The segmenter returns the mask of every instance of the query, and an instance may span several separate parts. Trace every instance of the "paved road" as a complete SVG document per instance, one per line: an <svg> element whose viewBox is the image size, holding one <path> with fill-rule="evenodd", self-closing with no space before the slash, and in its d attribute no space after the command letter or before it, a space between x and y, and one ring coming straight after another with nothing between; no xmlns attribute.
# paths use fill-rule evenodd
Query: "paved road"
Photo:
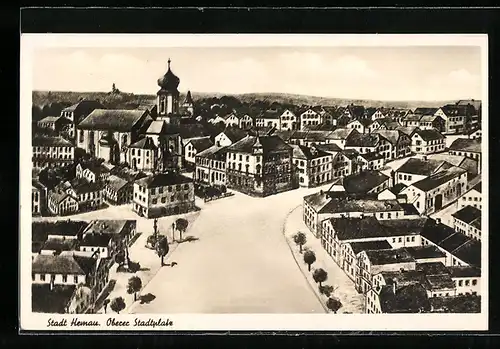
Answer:
<svg viewBox="0 0 500 349"><path fill-rule="evenodd" d="M266 198L253 198L238 193L234 196L209 203L204 207L200 215L194 222L187 234L198 237L198 241L181 244L172 254L168 262L176 261L177 265L173 267L163 267L143 290L142 294L152 293L157 298L149 304L136 304L130 308L130 313L325 313L323 308L311 290L294 261L282 232L286 214L300 203L303 196L320 189L308 190L301 189Z"/></svg>

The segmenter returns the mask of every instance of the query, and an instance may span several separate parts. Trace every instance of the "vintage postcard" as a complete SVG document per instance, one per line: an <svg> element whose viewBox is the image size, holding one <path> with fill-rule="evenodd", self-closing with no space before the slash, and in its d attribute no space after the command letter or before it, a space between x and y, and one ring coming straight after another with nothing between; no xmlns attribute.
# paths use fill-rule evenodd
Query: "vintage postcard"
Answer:
<svg viewBox="0 0 500 349"><path fill-rule="evenodd" d="M487 330L488 316L488 156L488 135L487 35L114 35L28 34L21 37L20 175L21 219L20 327L24 330L64 331L288 330Z"/></svg>

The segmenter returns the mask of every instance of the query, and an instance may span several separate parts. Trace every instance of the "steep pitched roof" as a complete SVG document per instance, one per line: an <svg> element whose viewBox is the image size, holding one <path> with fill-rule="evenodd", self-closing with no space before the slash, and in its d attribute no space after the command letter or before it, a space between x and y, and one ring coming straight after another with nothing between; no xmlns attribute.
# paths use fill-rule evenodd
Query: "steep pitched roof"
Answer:
<svg viewBox="0 0 500 349"><path fill-rule="evenodd" d="M430 310L430 304L427 292L422 285L417 283L408 285L401 288L397 288L395 294L391 285L382 286L379 297L381 309L382 313L416 313L422 310Z"/></svg>
<svg viewBox="0 0 500 349"><path fill-rule="evenodd" d="M129 146L131 148L145 149L150 150L156 150L157 148L152 138L146 136L146 137L141 138L141 139L134 143Z"/></svg>
<svg viewBox="0 0 500 349"><path fill-rule="evenodd" d="M378 129L374 131L373 132L379 135L394 145L398 142L401 136L401 135L400 131L396 130L382 130Z"/></svg>
<svg viewBox="0 0 500 349"><path fill-rule="evenodd" d="M228 138L234 143L240 140L245 137L248 133L238 128L229 128L225 130L221 133L224 133L227 138Z"/></svg>
<svg viewBox="0 0 500 349"><path fill-rule="evenodd" d="M140 123L144 116L148 114L148 111L144 110L133 110L119 109L115 110L103 109L95 109L84 119L79 123L78 128L84 129L103 130L112 130L118 132L127 132Z"/></svg>
<svg viewBox="0 0 500 349"><path fill-rule="evenodd" d="M189 141L196 150L198 152L205 150L209 148L213 145L213 142L208 138L196 138L198 139L193 139Z"/></svg>
<svg viewBox="0 0 500 349"><path fill-rule="evenodd" d="M277 136L251 136L247 135L246 137L229 146L228 151L242 152L247 153L251 153L253 150L255 144L260 143L264 152L274 151L279 150L292 150L291 146L290 146Z"/></svg>
<svg viewBox="0 0 500 349"><path fill-rule="evenodd" d="M443 139L446 137L443 135L438 131L434 129L426 129L424 130L420 130L416 131L416 135L417 134L425 141L430 141Z"/></svg>
<svg viewBox="0 0 500 349"><path fill-rule="evenodd" d="M438 110L440 108L430 107L432 108L426 107L418 107L420 108L416 108L413 113L415 114L426 115L431 115L435 114Z"/></svg>
<svg viewBox="0 0 500 349"><path fill-rule="evenodd" d="M441 160L424 159L416 158L409 158L406 162L399 167L395 172L407 173L412 174L418 175L429 176L444 168L448 168L452 166L445 161Z"/></svg>
<svg viewBox="0 0 500 349"><path fill-rule="evenodd" d="M32 272L36 273L45 274L68 274L87 275L82 267L72 255L37 255L32 262Z"/></svg>
<svg viewBox="0 0 500 349"><path fill-rule="evenodd" d="M308 147L301 145L291 145L293 152L292 154L293 158L308 160L314 159L330 155L330 154L318 148L314 147Z"/></svg>
<svg viewBox="0 0 500 349"><path fill-rule="evenodd" d="M346 138L345 146L348 147L374 147L378 144L379 140L379 136L376 134L371 133L367 134L362 134L358 132L356 133L351 133L347 139Z"/></svg>
<svg viewBox="0 0 500 349"><path fill-rule="evenodd" d="M398 130L410 137L419 129L417 126L400 126L395 129Z"/></svg>
<svg viewBox="0 0 500 349"><path fill-rule="evenodd" d="M188 183L192 182L192 179L176 173L174 172L166 172L164 173L157 173L137 180L135 183L148 188L153 188L173 185L180 184Z"/></svg>
<svg viewBox="0 0 500 349"><path fill-rule="evenodd" d="M463 105L449 104L442 107L441 108L445 115L450 116L463 116L472 115L476 114L476 109L471 105Z"/></svg>
<svg viewBox="0 0 500 349"><path fill-rule="evenodd" d="M116 191L118 191L120 190L129 183L129 182L115 175L110 175L107 179L107 181L106 186L111 188Z"/></svg>

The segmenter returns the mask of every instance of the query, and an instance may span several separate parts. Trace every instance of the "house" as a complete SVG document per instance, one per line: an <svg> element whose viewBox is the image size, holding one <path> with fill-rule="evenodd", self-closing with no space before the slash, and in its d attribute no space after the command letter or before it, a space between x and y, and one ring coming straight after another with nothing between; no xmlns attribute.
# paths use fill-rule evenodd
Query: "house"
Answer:
<svg viewBox="0 0 500 349"><path fill-rule="evenodd" d="M131 202L133 197L133 183L126 180L115 175L110 175L107 180L105 186L104 194L106 201L110 203L115 205L119 205L126 204Z"/></svg>
<svg viewBox="0 0 500 349"><path fill-rule="evenodd" d="M361 171L368 170L380 170L384 167L385 161L385 159L383 155L379 153L375 152L370 152L368 153L363 153L358 155L358 160L361 164L360 169Z"/></svg>
<svg viewBox="0 0 500 349"><path fill-rule="evenodd" d="M139 135L147 130L147 126L153 121L147 110L119 110L95 109L84 119L78 125L77 146L83 149L92 156L105 159L107 161L114 164L126 161L126 149L140 139Z"/></svg>
<svg viewBox="0 0 500 349"><path fill-rule="evenodd" d="M56 187L48 192L48 204L47 202L48 209L51 214L58 215L63 216L61 215L73 214L79 211L79 203L77 197L73 195L68 193L61 188Z"/></svg>
<svg viewBox="0 0 500 349"><path fill-rule="evenodd" d="M211 137L203 137L199 138L195 138L191 139L185 144L184 149L184 160L188 163L195 165L195 158L198 153L203 151L209 148L214 145L210 138Z"/></svg>
<svg viewBox="0 0 500 349"><path fill-rule="evenodd" d="M413 114L418 115L433 115L437 112L439 108L433 107L419 107L414 110Z"/></svg>
<svg viewBox="0 0 500 349"><path fill-rule="evenodd" d="M224 119L224 124L225 122L226 127L239 127L239 125L240 121L238 116L233 112L221 117Z"/></svg>
<svg viewBox="0 0 500 349"><path fill-rule="evenodd" d="M33 178L32 183L32 216L38 216L45 213L47 205L47 188L37 180Z"/></svg>
<svg viewBox="0 0 500 349"><path fill-rule="evenodd" d="M77 286L73 284L69 285L52 285L45 283L33 283L31 286L31 309L33 313L40 313L63 314L70 313L69 309L71 301L75 298L74 296L76 292Z"/></svg>
<svg viewBox="0 0 500 349"><path fill-rule="evenodd" d="M181 108L185 109L188 115L193 116L194 112L194 102L190 91L188 90L185 98L183 104L182 102Z"/></svg>
<svg viewBox="0 0 500 349"><path fill-rule="evenodd" d="M470 131L467 135L469 139L481 139L482 135L482 131L481 128L477 128L477 129Z"/></svg>
<svg viewBox="0 0 500 349"><path fill-rule="evenodd" d="M478 173L481 173L481 151L482 153L481 144L481 139L476 139L458 138L450 145L449 150L449 155L455 155L464 156L476 160L478 165Z"/></svg>
<svg viewBox="0 0 500 349"><path fill-rule="evenodd" d="M100 257L96 254L82 253L75 251L65 251L58 255L38 255L32 262L32 284L45 284L51 287L58 285L77 285L82 284L91 290L90 303L93 304L97 297L109 280L109 269L110 265L109 260Z"/></svg>
<svg viewBox="0 0 500 349"><path fill-rule="evenodd" d="M416 131L411 138L411 151L418 154L427 154L444 151L445 149L445 141L446 137L441 134L440 132L435 129L422 129Z"/></svg>
<svg viewBox="0 0 500 349"><path fill-rule="evenodd" d="M438 211L461 196L465 190L467 182L467 173L464 169L454 166L433 174L428 177L413 183L403 190L401 193L407 195L407 203L414 205L419 213L428 215Z"/></svg>
<svg viewBox="0 0 500 349"><path fill-rule="evenodd" d="M444 119L441 117L437 115L424 115L420 118L418 127L423 130L435 129L439 132L445 132L445 127L446 123Z"/></svg>
<svg viewBox="0 0 500 349"><path fill-rule="evenodd" d="M48 116L36 122L38 126L43 129L48 129L53 131L59 135L69 139L74 139L74 126L71 120L63 116Z"/></svg>
<svg viewBox="0 0 500 349"><path fill-rule="evenodd" d="M429 312L431 309L431 305L425 287L418 283L412 283L399 288L394 282L393 284L389 285L380 286L376 288L372 288L366 295L366 303L365 308L367 313L375 314L390 313L414 313Z"/></svg>
<svg viewBox="0 0 500 349"><path fill-rule="evenodd" d="M457 295L481 295L481 268L466 266L449 266L448 269L450 273L451 279L455 282L456 290Z"/></svg>
<svg viewBox="0 0 500 349"><path fill-rule="evenodd" d="M191 179L171 171L172 172L156 173L138 180L134 182L133 211L142 216L150 218L189 212L195 208L195 200L193 183Z"/></svg>
<svg viewBox="0 0 500 349"><path fill-rule="evenodd" d="M299 145L291 145L293 151L292 156L295 169L298 175L299 186L304 187L312 187L321 185L329 182L333 179L332 172L332 163L333 155L320 149L315 146L308 147Z"/></svg>
<svg viewBox="0 0 500 349"><path fill-rule="evenodd" d="M398 122L390 118L383 118L373 121L373 122L369 127L369 131L372 132L377 129L390 130L395 130L401 127L402 125Z"/></svg>
<svg viewBox="0 0 500 349"><path fill-rule="evenodd" d="M34 169L42 169L46 167L63 167L73 163L74 161L74 152L75 146L69 141L59 136L55 137L43 136L37 136L32 139L32 164Z"/></svg>
<svg viewBox="0 0 500 349"><path fill-rule="evenodd" d="M481 210L472 206L465 206L465 207L452 214L453 220L453 225L455 230L464 234L469 237L477 240L481 240Z"/></svg>
<svg viewBox="0 0 500 349"><path fill-rule="evenodd" d="M304 197L303 206L303 219L306 225L316 237L320 237L321 233L321 224L325 219L345 217L366 217L370 216L382 219L395 219L402 218L404 214L403 210L396 200L381 200L350 198L346 193L325 192L321 192L309 195Z"/></svg>
<svg viewBox="0 0 500 349"><path fill-rule="evenodd" d="M113 257L116 252L116 249L113 245L117 244L113 239L112 235L99 232L90 232L85 234L80 242L79 250L85 252L94 252L98 253L101 258L109 258Z"/></svg>
<svg viewBox="0 0 500 349"><path fill-rule="evenodd" d="M391 187L391 178L379 171L373 170L368 170L346 176L342 180L342 184L346 192L352 194L376 194L382 191L387 188Z"/></svg>
<svg viewBox="0 0 500 349"><path fill-rule="evenodd" d="M355 131L350 134L345 140L343 147L345 149L350 149L355 150L362 154L365 153L373 153L378 151L378 149L381 149L380 144L381 143L380 138L377 134L370 133L364 134Z"/></svg>
<svg viewBox="0 0 500 349"><path fill-rule="evenodd" d="M307 126L316 126L322 124L322 119L320 111L316 108L308 108L307 110L303 111L300 115L300 128L301 130L305 130Z"/></svg>
<svg viewBox="0 0 500 349"><path fill-rule="evenodd" d="M375 121L376 119L385 118L386 116L383 109L379 108L377 108L370 116L369 114L369 119L372 119L370 120Z"/></svg>
<svg viewBox="0 0 500 349"><path fill-rule="evenodd" d="M352 164L352 160L346 156L345 152L341 149L336 144L330 143L332 144L327 144L315 145L316 148L332 155L332 178L335 179L351 174Z"/></svg>
<svg viewBox="0 0 500 349"><path fill-rule="evenodd" d="M98 100L90 100L82 99L77 103L63 109L60 115L70 120L72 125L69 131L69 135L71 136L71 139L74 143L76 140L76 126L95 109L106 109Z"/></svg>
<svg viewBox="0 0 500 349"><path fill-rule="evenodd" d="M292 163L293 152L292 147L285 143L282 139L277 136L272 135L268 136L248 136L227 147L226 158L226 178L227 186L244 193L259 196L266 196L289 190L293 187L292 169L293 161Z"/></svg>
<svg viewBox="0 0 500 349"><path fill-rule="evenodd" d="M480 210L482 210L482 189L481 182L479 182L467 191L458 199L457 203L459 208L461 209L467 206L471 206Z"/></svg>
<svg viewBox="0 0 500 349"><path fill-rule="evenodd" d="M369 133L373 130L369 127L374 123L371 119L356 119L354 120L349 122L346 127L349 128L355 129L359 132L362 133Z"/></svg>
<svg viewBox="0 0 500 349"><path fill-rule="evenodd" d="M197 137L204 136L206 132L202 124L188 124L184 125L170 124L162 118L152 121L145 121L144 127L140 131L140 135L136 137L135 142L142 140L144 136L152 140L154 144L158 149L157 156L162 159L158 163L158 170L180 168L182 164L183 141L187 138L186 134L190 137Z"/></svg>
<svg viewBox="0 0 500 349"><path fill-rule="evenodd" d="M271 109L263 112L256 117L255 127L261 127L259 128L266 127L275 127L276 129L280 129L281 127L280 126L281 112L277 110L273 110Z"/></svg>
<svg viewBox="0 0 500 349"><path fill-rule="evenodd" d="M104 219L102 220L95 220L86 225L82 232L82 236L84 237L88 235L97 235L102 234L111 236L112 243L111 248L107 253L111 256L120 251L123 251L137 232L137 224L136 220L123 220L125 219L117 220Z"/></svg>
<svg viewBox="0 0 500 349"><path fill-rule="evenodd" d="M81 162L76 165L75 172L76 178L83 178L92 183L99 181L105 181L109 177L110 171L107 167L100 162L91 161L89 162Z"/></svg>
<svg viewBox="0 0 500 349"><path fill-rule="evenodd" d="M377 199L382 200L397 200L401 204L406 204L406 199L407 199L405 195L400 194L403 189L407 186L401 183L398 183L396 184L390 188L385 189L377 194ZM402 207L406 210L404 206ZM418 215L418 212L415 213Z"/></svg>
<svg viewBox="0 0 500 349"><path fill-rule="evenodd" d="M414 114L409 114L404 118L402 122L404 127L419 127L420 125L420 121L423 116L422 114L418 114L412 113Z"/></svg>
<svg viewBox="0 0 500 349"><path fill-rule="evenodd" d="M105 182L103 181L90 182L83 178L75 178L69 182L65 182L60 184L57 188L62 188L67 193L74 197L78 199L78 210L83 211L94 210L100 208L104 202L104 198Z"/></svg>
<svg viewBox="0 0 500 349"><path fill-rule="evenodd" d="M476 125L478 117L477 113L475 109L472 105L465 105L449 104L440 108L433 114L442 117L445 121L445 125L444 134L456 134L464 132L467 129L473 128L474 120Z"/></svg>
<svg viewBox="0 0 500 349"><path fill-rule="evenodd" d="M194 180L197 182L202 182L211 185L226 185L226 147L214 145L197 154L195 158L195 163Z"/></svg>
<svg viewBox="0 0 500 349"><path fill-rule="evenodd" d="M395 129L398 130L405 134L409 137L411 138L416 131L420 129L419 128L415 126L407 126L409 127L404 126L400 126Z"/></svg>
<svg viewBox="0 0 500 349"><path fill-rule="evenodd" d="M432 160L440 160L445 161L455 166L462 168L467 171L468 175L468 179L472 181L468 184L467 189L478 183L471 180L473 179L480 179L478 175L478 161L469 157L449 154L449 153L444 152L442 153L436 153L425 155L426 158Z"/></svg>
<svg viewBox="0 0 500 349"><path fill-rule="evenodd" d="M59 254L64 251L71 251L77 249L79 240L75 239L66 239L66 237L49 237L45 240L40 249L39 254L44 255L55 255Z"/></svg>
<svg viewBox="0 0 500 349"><path fill-rule="evenodd" d="M365 110L364 106L354 105L355 104L351 104L344 108L344 116L345 116L352 120L353 119L362 119L364 115Z"/></svg>
<svg viewBox="0 0 500 349"><path fill-rule="evenodd" d="M393 247L385 240L372 240L368 241L355 242L349 242L344 245L345 249L343 252L344 256L344 261L342 265L343 270L350 279L354 282L356 278L356 274L360 272L356 267L356 264L360 254L364 251L390 249Z"/></svg>
<svg viewBox="0 0 500 349"><path fill-rule="evenodd" d="M425 229L422 230L420 234L422 245L433 245L437 247L446 254L446 266L468 266L481 267L481 241L471 238L460 232L455 231L453 228L439 222L429 219Z"/></svg>
<svg viewBox="0 0 500 349"><path fill-rule="evenodd" d="M158 148L151 137L146 136L141 138L137 141L132 144L128 147L127 156L127 162L133 170L137 170L147 172L152 172L159 168L159 155Z"/></svg>
<svg viewBox="0 0 500 349"><path fill-rule="evenodd" d="M446 161L442 160L436 160L425 157L423 158L410 158L398 168L395 171L395 184L403 184L407 186L424 179L440 171L445 170L453 166Z"/></svg>
<svg viewBox="0 0 500 349"><path fill-rule="evenodd" d="M347 141L349 137L353 137L352 135L360 134L357 130L350 128L346 128L340 127L332 131L327 135L327 139L326 143L329 144L335 144L342 149L344 149L346 145Z"/></svg>
<svg viewBox="0 0 500 349"><path fill-rule="evenodd" d="M140 101L139 106L138 104L137 109L141 110L145 110L148 111L151 116L154 120L156 120L158 116L158 110L156 100L147 100L143 101Z"/></svg>
<svg viewBox="0 0 500 349"><path fill-rule="evenodd" d="M219 133L215 138L214 143L216 146L221 147L228 146L234 143L235 143L245 137L249 133L246 131L242 130L238 128L226 128L223 132Z"/></svg>
<svg viewBox="0 0 500 349"><path fill-rule="evenodd" d="M382 140L386 141L380 145L378 149L378 152L385 155L385 159L388 161L392 160L406 157L410 155L411 151L411 138L402 132L398 130L384 130L378 129L372 132L378 135Z"/></svg>

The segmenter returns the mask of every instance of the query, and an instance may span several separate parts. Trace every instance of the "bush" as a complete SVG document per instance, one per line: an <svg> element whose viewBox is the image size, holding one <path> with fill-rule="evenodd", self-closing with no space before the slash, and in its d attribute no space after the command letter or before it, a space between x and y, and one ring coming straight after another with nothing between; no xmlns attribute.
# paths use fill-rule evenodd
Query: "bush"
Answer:
<svg viewBox="0 0 500 349"><path fill-rule="evenodd" d="M320 293L326 295L324 296L330 297L330 296L333 292L333 286L328 285L318 286Z"/></svg>

